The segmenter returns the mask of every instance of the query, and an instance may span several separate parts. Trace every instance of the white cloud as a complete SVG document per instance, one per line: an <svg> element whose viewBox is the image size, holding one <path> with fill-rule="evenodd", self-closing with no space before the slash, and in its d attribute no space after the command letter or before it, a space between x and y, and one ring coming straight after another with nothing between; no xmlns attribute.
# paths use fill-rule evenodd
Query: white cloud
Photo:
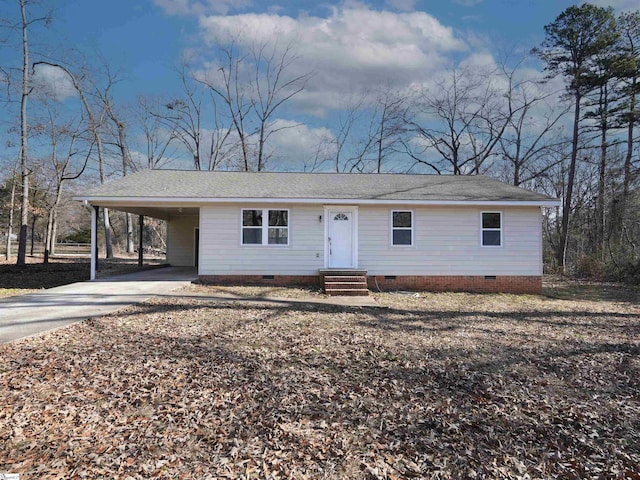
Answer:
<svg viewBox="0 0 640 480"><path fill-rule="evenodd" d="M240 47L277 42L283 46L293 42L298 57L292 67L292 74L315 73L305 90L295 97L295 102L311 112L318 114L325 109L340 108L346 95L381 86L403 89L428 78L451 62L451 56L468 49L466 43L456 36L452 28L444 26L433 17L423 12L400 13L373 10L360 4L350 2L349 6L333 9L327 18L302 15L296 18L274 14L246 14L230 16L204 16L200 18L203 38L208 47L235 41Z"/></svg>
<svg viewBox="0 0 640 480"><path fill-rule="evenodd" d="M36 90L43 94L51 97L57 101L63 101L68 98L76 96L77 93L70 78L62 69L48 65L42 64L37 66L32 77L32 82Z"/></svg>
<svg viewBox="0 0 640 480"><path fill-rule="evenodd" d="M163 0L153 0L155 4L163 10L166 14L173 15L194 15L217 14L224 15L233 10L241 9L247 7L252 4L250 0Z"/></svg>
<svg viewBox="0 0 640 480"><path fill-rule="evenodd" d="M311 166L316 158L326 152L318 150L331 144L335 137L331 131L324 127L317 128L291 120L277 119L272 123L271 130L275 132L269 137L268 149L271 157L267 163L268 168L274 170L285 170L294 169L299 170L304 166Z"/></svg>

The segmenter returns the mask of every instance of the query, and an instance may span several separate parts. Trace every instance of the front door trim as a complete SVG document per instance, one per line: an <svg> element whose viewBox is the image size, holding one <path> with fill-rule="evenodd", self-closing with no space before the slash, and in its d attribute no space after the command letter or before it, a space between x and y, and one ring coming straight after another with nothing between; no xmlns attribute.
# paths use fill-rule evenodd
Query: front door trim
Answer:
<svg viewBox="0 0 640 480"><path fill-rule="evenodd" d="M324 268L326 269L330 268L330 251L329 240L331 216L331 212L351 212L352 228L351 242L352 248L352 265L344 268L358 268L358 206L350 205L324 205Z"/></svg>

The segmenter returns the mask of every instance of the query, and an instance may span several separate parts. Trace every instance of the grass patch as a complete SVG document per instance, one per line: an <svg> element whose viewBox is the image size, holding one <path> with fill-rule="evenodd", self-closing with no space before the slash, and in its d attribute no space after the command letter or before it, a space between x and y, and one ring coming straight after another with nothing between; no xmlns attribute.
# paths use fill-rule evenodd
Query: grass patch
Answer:
<svg viewBox="0 0 640 480"><path fill-rule="evenodd" d="M21 288L0 288L0 297L5 297L17 295L22 295L30 293L31 293L38 290L35 289Z"/></svg>

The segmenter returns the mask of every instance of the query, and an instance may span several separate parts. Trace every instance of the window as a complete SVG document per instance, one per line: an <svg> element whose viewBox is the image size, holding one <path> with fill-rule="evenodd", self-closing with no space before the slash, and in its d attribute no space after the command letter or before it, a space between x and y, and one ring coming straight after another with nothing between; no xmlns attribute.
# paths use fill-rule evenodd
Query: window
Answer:
<svg viewBox="0 0 640 480"><path fill-rule="evenodd" d="M392 245L397 246L413 246L413 211L392 211Z"/></svg>
<svg viewBox="0 0 640 480"><path fill-rule="evenodd" d="M502 242L502 229L501 212L482 212L481 217L482 226L481 231L481 241L482 246L501 246Z"/></svg>
<svg viewBox="0 0 640 480"><path fill-rule="evenodd" d="M269 210L268 213L269 218L268 229L268 244L283 245L288 245L288 210Z"/></svg>
<svg viewBox="0 0 640 480"><path fill-rule="evenodd" d="M254 209L242 209L242 245L288 245L288 222L289 210Z"/></svg>
<svg viewBox="0 0 640 480"><path fill-rule="evenodd" d="M242 210L242 244L262 244L262 210Z"/></svg>

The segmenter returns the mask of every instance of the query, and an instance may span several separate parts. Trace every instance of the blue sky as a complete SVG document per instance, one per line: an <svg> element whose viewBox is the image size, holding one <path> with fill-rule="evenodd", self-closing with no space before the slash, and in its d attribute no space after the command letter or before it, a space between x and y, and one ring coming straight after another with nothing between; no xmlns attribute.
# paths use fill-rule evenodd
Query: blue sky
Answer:
<svg viewBox="0 0 640 480"><path fill-rule="evenodd" d="M177 70L185 56L192 58L192 67L201 77L216 69L216 45L236 39L242 48L252 43L293 42L297 59L290 73L294 75L315 72L306 88L283 108L274 119L279 125L300 124L272 138L276 150L311 154L320 138L336 135L336 122L346 104L364 90L384 87L400 91L418 88L434 88L433 81L454 64L481 68L495 66L498 60L506 55L515 62L543 40L545 24L552 22L561 11L575 2L568 0L422 0L331 1L293 0L284 1L242 0L109 0L41 0L41 4L54 4L52 25L46 30L33 28L31 39L34 52L47 51L53 57L72 62L79 55L98 65L97 57L103 57L120 79L113 96L121 106L132 105L141 94L169 98L178 94L180 88ZM640 0L594 0L601 6L613 6L617 9L640 9ZM14 47L0 48L0 65L19 65L19 51ZM0 5L0 17L17 18L17 1ZM64 92L64 79L59 75L51 75L43 81L52 82L59 91ZM539 66L534 62L526 65L532 74ZM70 94L60 98L71 105L74 96Z"/></svg>
<svg viewBox="0 0 640 480"><path fill-rule="evenodd" d="M399 14L413 11L424 12L433 17L444 27L453 29L461 39L470 37L487 49L527 50L540 42L543 36L543 26L552 21L564 8L574 2L566 0L439 0L383 2L321 2L305 0L272 3L263 1L243 2L209 2L210 7L188 11L179 8L186 3L182 1L124 0L112 0L108 2L79 0L58 0L51 32L54 42L68 37L68 44L77 46L87 52L99 51L114 65L121 70L126 81L121 93L129 98L141 93L164 94L175 86L176 79L173 72L178 67L183 50L202 45L202 28L198 20L207 16L240 16L252 13L275 15L296 19L307 16L325 18L332 15L332 9L356 4L373 11L387 11ZM239 8L233 8L234 3L240 4Z"/></svg>
<svg viewBox="0 0 640 480"><path fill-rule="evenodd" d="M540 42L543 36L543 26L553 20L561 10L573 2L566 0L395 0L368 2L321 2L306 0L275 2L243 0L113 0L106 2L91 0L56 0L53 12L53 22L48 31L32 33L32 42L45 41L59 51L76 48L89 58L99 52L120 74L122 81L118 87L120 99L130 101L140 94L169 94L179 84L175 74L185 49L201 48L208 31L202 25L203 19L220 17L239 18L251 14L294 19L339 17L345 10L354 9L395 15L422 12L434 18L442 27L451 29L455 37L469 43L469 50L525 51Z"/></svg>

